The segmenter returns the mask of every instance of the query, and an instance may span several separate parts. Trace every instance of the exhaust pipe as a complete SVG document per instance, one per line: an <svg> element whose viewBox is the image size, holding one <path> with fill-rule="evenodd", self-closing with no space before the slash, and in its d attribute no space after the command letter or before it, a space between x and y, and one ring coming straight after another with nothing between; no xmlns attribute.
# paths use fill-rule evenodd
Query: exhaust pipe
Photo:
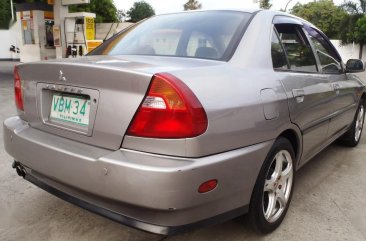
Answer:
<svg viewBox="0 0 366 241"><path fill-rule="evenodd" d="M12 166L16 171L18 175L24 178L26 176L26 172L25 168L19 163L20 162L14 161L12 165Z"/></svg>

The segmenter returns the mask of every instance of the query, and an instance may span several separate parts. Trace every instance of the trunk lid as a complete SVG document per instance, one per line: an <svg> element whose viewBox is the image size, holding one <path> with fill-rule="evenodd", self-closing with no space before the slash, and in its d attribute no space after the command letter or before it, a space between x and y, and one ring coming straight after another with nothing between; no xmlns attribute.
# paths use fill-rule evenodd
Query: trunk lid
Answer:
<svg viewBox="0 0 366 241"><path fill-rule="evenodd" d="M24 82L24 113L22 117L34 128L70 139L109 149L117 150L120 146L124 135L135 113L143 99L153 75L160 72L170 72L176 70L209 66L222 63L217 61L163 57L129 56L118 57L106 56L92 56L79 59L56 60L24 64L19 66L19 71L21 78Z"/></svg>

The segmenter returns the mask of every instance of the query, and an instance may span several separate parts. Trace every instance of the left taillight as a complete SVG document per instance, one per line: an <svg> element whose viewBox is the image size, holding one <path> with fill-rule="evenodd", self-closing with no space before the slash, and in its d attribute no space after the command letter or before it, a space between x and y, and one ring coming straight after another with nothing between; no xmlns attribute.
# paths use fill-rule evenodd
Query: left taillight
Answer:
<svg viewBox="0 0 366 241"><path fill-rule="evenodd" d="M22 82L19 73L17 65L14 69L14 85L15 101L17 109L24 111L23 96L23 91Z"/></svg>
<svg viewBox="0 0 366 241"><path fill-rule="evenodd" d="M204 133L207 129L208 123L206 112L194 93L190 90L186 84L176 77L167 73L154 74L146 95L127 131L127 135L150 138L166 138L170 139L179 138L190 138L198 136Z"/></svg>

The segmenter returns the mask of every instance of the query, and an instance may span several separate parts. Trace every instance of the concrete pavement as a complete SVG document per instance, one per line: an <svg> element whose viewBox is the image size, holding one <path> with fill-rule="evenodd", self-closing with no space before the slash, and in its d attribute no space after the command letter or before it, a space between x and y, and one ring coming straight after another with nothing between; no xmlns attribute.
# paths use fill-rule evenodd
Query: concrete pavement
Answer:
<svg viewBox="0 0 366 241"><path fill-rule="evenodd" d="M254 233L244 219L234 220L213 226L190 231L184 234L166 238L136 230L113 222L63 201L34 186L16 175L15 171L11 168L12 158L4 152L2 136L3 131L0 127L0 240L25 240L46 241L76 240L80 241L85 240L91 241L95 240L152 241L164 240L175 241L222 241L269 240L273 241L288 240L348 240L357 241L366 240L366 138L365 133L360 144L357 148L349 148L334 144L329 147L317 156L297 173L295 189L292 202L286 218L280 228L271 234L263 236ZM0 62L0 123L16 113L13 102L13 84L11 75L12 63Z"/></svg>

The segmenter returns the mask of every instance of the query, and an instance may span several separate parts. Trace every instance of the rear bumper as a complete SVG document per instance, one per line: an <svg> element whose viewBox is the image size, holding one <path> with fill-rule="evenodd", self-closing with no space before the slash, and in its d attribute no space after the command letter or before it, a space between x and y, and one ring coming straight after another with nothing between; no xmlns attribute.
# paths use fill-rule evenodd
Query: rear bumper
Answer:
<svg viewBox="0 0 366 241"><path fill-rule="evenodd" d="M45 183L38 179L34 176L27 174L24 178L35 185L48 192L66 201L109 219L117 222L131 227L136 228L149 232L164 235L171 235L189 230L194 228L217 223L222 221L229 220L239 215L247 212L249 206L245 206L204 220L198 222L180 226L161 226L140 221L123 215L99 206L93 204L70 195L55 188Z"/></svg>
<svg viewBox="0 0 366 241"><path fill-rule="evenodd" d="M7 119L4 123L4 140L6 151L25 167L27 172L25 178L36 185L57 196L75 204L124 224L154 233L169 234L194 226L228 219L241 214L246 211L256 179L263 161L271 146L273 141L267 142L236 150L200 158L182 158L152 154L122 149L116 151L112 151L88 145L63 138L34 129L17 117ZM200 184L211 179L218 179L218 187L209 193L199 194L197 190Z"/></svg>

